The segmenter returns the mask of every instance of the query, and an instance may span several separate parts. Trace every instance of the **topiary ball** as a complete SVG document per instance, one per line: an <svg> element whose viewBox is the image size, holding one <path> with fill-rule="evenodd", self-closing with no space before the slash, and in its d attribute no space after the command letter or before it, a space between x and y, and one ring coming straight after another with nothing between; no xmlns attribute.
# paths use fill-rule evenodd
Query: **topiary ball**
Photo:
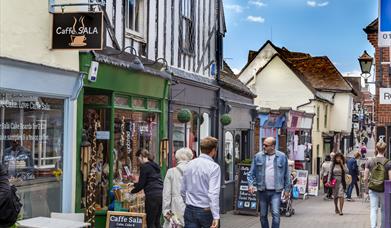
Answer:
<svg viewBox="0 0 391 228"><path fill-rule="evenodd" d="M228 125L230 124L232 120L230 116L227 114L223 114L220 119L221 124L224 126Z"/></svg>
<svg viewBox="0 0 391 228"><path fill-rule="evenodd" d="M186 109L182 109L178 112L177 117L177 119L182 123L186 123L190 121L192 115L190 110Z"/></svg>

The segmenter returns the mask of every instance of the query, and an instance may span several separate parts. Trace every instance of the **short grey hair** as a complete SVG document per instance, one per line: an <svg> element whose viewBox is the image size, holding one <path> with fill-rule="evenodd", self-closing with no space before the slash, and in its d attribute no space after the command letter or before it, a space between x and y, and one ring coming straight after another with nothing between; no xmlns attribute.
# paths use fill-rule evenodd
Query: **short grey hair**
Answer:
<svg viewBox="0 0 391 228"><path fill-rule="evenodd" d="M191 149L186 147L185 147L183 148L182 148L176 151L175 156L176 160L179 161L190 161L193 157L193 153Z"/></svg>

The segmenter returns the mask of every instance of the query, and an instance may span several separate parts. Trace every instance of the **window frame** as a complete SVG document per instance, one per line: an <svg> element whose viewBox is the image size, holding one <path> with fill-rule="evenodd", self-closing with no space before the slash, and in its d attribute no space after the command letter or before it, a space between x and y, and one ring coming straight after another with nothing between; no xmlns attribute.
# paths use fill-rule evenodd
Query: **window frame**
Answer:
<svg viewBox="0 0 391 228"><path fill-rule="evenodd" d="M145 33L147 25L146 22L145 17L148 12L146 12L146 1L144 0L126 0L125 3L125 21L124 19L125 25L124 23L125 31L125 35L127 38L131 38L141 42L146 42L145 39ZM129 7L129 1L133 1L138 2L140 8L139 9L139 16L138 14L139 20L139 31L134 30L136 29L132 29L128 26L129 24L129 19L128 14L129 16L129 10L128 5ZM133 19L135 22L135 15Z"/></svg>
<svg viewBox="0 0 391 228"><path fill-rule="evenodd" d="M194 1L190 0L181 0L180 5L180 10L179 35L180 44L179 46L181 51L186 54L190 55L194 55L195 47L195 38L194 34L195 30L194 26L195 24L194 18L195 20L194 11ZM185 22L188 22L189 29L189 34L185 33L184 28L185 30ZM186 48L185 46L186 44L190 45Z"/></svg>

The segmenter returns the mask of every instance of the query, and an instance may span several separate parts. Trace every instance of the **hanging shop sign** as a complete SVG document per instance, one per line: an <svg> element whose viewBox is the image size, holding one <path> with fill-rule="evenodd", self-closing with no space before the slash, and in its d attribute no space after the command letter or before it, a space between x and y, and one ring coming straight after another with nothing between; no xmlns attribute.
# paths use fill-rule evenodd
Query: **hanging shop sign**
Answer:
<svg viewBox="0 0 391 228"><path fill-rule="evenodd" d="M78 12L76 13L53 13L52 40L52 49L72 49L95 50L101 50L103 45L103 12Z"/></svg>
<svg viewBox="0 0 391 228"><path fill-rule="evenodd" d="M378 46L381 47L387 47L391 46L391 0L379 0L379 11L378 40Z"/></svg>
<svg viewBox="0 0 391 228"><path fill-rule="evenodd" d="M146 228L146 214L144 213L121 212L116 211L108 211L107 213L106 224L106 228L127 227L142 228Z"/></svg>

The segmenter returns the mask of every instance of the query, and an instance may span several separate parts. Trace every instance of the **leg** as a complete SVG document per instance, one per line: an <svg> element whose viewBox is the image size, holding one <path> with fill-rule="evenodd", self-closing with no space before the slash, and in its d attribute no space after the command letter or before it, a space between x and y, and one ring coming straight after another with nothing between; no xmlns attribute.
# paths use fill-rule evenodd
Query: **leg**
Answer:
<svg viewBox="0 0 391 228"><path fill-rule="evenodd" d="M184 212L184 217L185 227L188 228L197 228L201 227L197 224L197 221L195 217L195 213L192 209L187 206L186 205L185 214Z"/></svg>
<svg viewBox="0 0 391 228"><path fill-rule="evenodd" d="M279 211L281 202L281 193L277 192L274 192L271 197L271 202L272 220L272 228L279 228L280 226L280 215Z"/></svg>
<svg viewBox="0 0 391 228"><path fill-rule="evenodd" d="M380 203L381 215L381 224L380 228L385 228L385 210L384 197L384 193L378 193L377 192Z"/></svg>
<svg viewBox="0 0 391 228"><path fill-rule="evenodd" d="M211 227L213 221L213 217L211 212L210 210L206 211L202 209L200 209L204 211L201 211L197 212L197 218L198 222L201 226L199 227L206 228L210 228L210 225Z"/></svg>
<svg viewBox="0 0 391 228"><path fill-rule="evenodd" d="M346 195L347 193L347 198L348 200L351 199L352 191L353 191L354 183L352 182L348 187L347 191Z"/></svg>
<svg viewBox="0 0 391 228"><path fill-rule="evenodd" d="M155 217L155 227L157 228L161 228L160 220L162 212L162 197L158 197L154 200L156 200L155 203L156 212Z"/></svg>
<svg viewBox="0 0 391 228"><path fill-rule="evenodd" d="M148 198L145 199L145 210L146 214L147 226L149 228L155 228L156 206L155 204L154 206L154 199L152 199L148 197Z"/></svg>
<svg viewBox="0 0 391 228"><path fill-rule="evenodd" d="M357 180L355 183L355 186L357 197L360 197L360 194L358 182Z"/></svg>
<svg viewBox="0 0 391 228"><path fill-rule="evenodd" d="M377 212L379 200L377 195L376 192L369 190L370 202L370 212L371 228L376 228L377 226Z"/></svg>
<svg viewBox="0 0 391 228"><path fill-rule="evenodd" d="M344 201L344 197L339 197L340 211L340 215L343 215L343 211Z"/></svg>
<svg viewBox="0 0 391 228"><path fill-rule="evenodd" d="M339 214L338 203L338 197L334 197L334 201L335 211L336 214Z"/></svg>
<svg viewBox="0 0 391 228"><path fill-rule="evenodd" d="M268 213L269 199L268 193L267 191L263 191L261 192L257 192L259 193L260 209L260 217L261 227L264 228L269 228L268 220L267 215L268 217Z"/></svg>

